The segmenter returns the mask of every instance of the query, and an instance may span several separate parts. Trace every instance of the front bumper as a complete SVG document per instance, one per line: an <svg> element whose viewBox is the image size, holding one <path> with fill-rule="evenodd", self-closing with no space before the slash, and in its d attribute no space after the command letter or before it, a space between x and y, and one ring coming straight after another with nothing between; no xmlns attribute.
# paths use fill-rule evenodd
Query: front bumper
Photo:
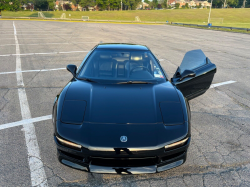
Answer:
<svg viewBox="0 0 250 187"><path fill-rule="evenodd" d="M125 174L134 174L151 173L155 173L163 171L182 165L186 160L187 154L187 150L191 139L189 138L186 144L173 150L165 151L164 148L156 150L131 152L129 151L117 151L110 152L98 151L92 151L85 149L78 151L64 146L60 144L56 138L54 138L57 146L57 153L59 161L63 164L73 168L85 171L96 173L102 173Z"/></svg>

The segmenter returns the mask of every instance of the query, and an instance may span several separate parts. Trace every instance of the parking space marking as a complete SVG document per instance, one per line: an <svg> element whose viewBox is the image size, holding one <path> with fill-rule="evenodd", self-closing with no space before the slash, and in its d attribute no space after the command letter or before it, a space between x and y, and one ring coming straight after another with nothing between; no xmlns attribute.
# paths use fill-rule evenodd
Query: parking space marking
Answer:
<svg viewBox="0 0 250 187"><path fill-rule="evenodd" d="M22 45L56 45L61 44L59 45L66 44L75 44L90 43L94 43L98 44L100 42L75 42L73 43L44 43L30 44L19 44L19 46ZM4 45L0 45L1 46L8 46L17 45L15 44L2 44Z"/></svg>
<svg viewBox="0 0 250 187"><path fill-rule="evenodd" d="M0 76L2 74L7 74L20 73L21 72L22 73L26 72L24 73L29 72L40 72L51 71L62 70L66 70L66 68L56 68L54 69L47 69L33 70L27 70L19 71L5 72L0 72Z"/></svg>
<svg viewBox="0 0 250 187"><path fill-rule="evenodd" d="M49 37L43 38L45 37L40 38L34 37L36 38L32 37L34 38L21 38L23 39L27 40L26 39L32 40L30 39L36 39L34 40L41 39L43 40L48 39L55 39L55 37ZM77 39L82 39L91 38L95 38L93 37L80 37ZM16 39L14 38L1 38L1 40L6 39Z"/></svg>
<svg viewBox="0 0 250 187"><path fill-rule="evenodd" d="M21 36L26 35L30 35L28 36L33 35L55 35L52 33L50 34L15 34L18 35L23 35ZM62 36L68 35L72 35L72 33L70 34L57 34L54 36L59 36L64 35ZM3 35L13 35L11 34L0 34Z"/></svg>
<svg viewBox="0 0 250 187"><path fill-rule="evenodd" d="M46 120L52 119L52 115L48 115L46 116L38 117L34 118L26 119L19 121L5 124L1 125L0 126L0 130L2 130L14 127L19 126L26 124L37 122L43 121Z"/></svg>
<svg viewBox="0 0 250 187"><path fill-rule="evenodd" d="M28 152L28 160L30 171L31 181L31 185L34 186L48 186L45 170L44 169L43 162L41 161L40 152L36 135L34 124L31 122L30 123L24 124L23 125L22 131L24 131L25 138L27 150ZM20 103L22 119L24 120L32 118L31 117L31 115L30 111L27 97L26 92L24 86L23 78L21 70L21 59L19 53L20 55L20 50L18 42L16 28L13 20L13 22L14 34L16 46L16 67L17 85L19 86L18 90L18 94Z"/></svg>
<svg viewBox="0 0 250 187"><path fill-rule="evenodd" d="M220 83L213 84L209 87L212 88L213 88L224 85L229 84L235 83L237 81L233 81L232 80L228 81Z"/></svg>
<svg viewBox="0 0 250 187"><path fill-rule="evenodd" d="M57 54L72 53L86 53L90 51L68 51L66 52L55 52L41 53L31 53L17 54L10 54L0 55L0 57L7 56L21 56L36 55L42 55L53 54Z"/></svg>

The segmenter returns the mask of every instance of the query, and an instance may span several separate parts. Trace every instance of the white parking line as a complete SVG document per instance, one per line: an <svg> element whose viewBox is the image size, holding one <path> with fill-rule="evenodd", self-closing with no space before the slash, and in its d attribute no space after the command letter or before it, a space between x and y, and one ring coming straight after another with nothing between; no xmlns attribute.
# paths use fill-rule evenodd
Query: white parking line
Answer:
<svg viewBox="0 0 250 187"><path fill-rule="evenodd" d="M23 130L25 135L25 139L28 153L28 161L30 170L31 180L31 185L34 186L48 186L45 172L43 164L42 160L41 162L40 151L38 145L35 129L34 125L31 121L30 123L23 124ZM21 60L20 55L20 51L17 36L15 25L13 20L14 34L16 46L16 67L17 85L19 86L18 90L18 94L20 103L22 119L25 120L30 119L31 117L28 101L26 93L24 86L22 73L21 70Z"/></svg>
<svg viewBox="0 0 250 187"><path fill-rule="evenodd" d="M90 51L65 51L67 52L55 52L41 53L31 53L17 54L10 54L0 55L0 57L9 56L21 56L36 55L42 55L53 54L57 54L72 53L85 53L86 52L86 53Z"/></svg>
<svg viewBox="0 0 250 187"><path fill-rule="evenodd" d="M69 35L73 35L71 34L56 34L50 33L52 34L15 34L18 35L30 35L28 36L35 35L53 35L51 36L55 35L53 36L59 36L64 35L62 36ZM3 35L13 35L11 34L0 34Z"/></svg>
<svg viewBox="0 0 250 187"><path fill-rule="evenodd" d="M29 39L30 40L34 39L35 40L40 39L44 40L49 39L55 39L55 37L49 37L43 38L45 37L40 38L35 37L31 38L21 38L21 40L24 39L24 40ZM78 41L80 39L93 38L95 37L78 37ZM14 38L1 38L1 40L8 39L16 39Z"/></svg>
<svg viewBox="0 0 250 187"><path fill-rule="evenodd" d="M46 116L38 117L34 118L26 119L19 121L5 124L1 125L0 126L0 130L6 129L9 128L18 126L27 124L41 121L52 119L52 115L48 115Z"/></svg>
<svg viewBox="0 0 250 187"><path fill-rule="evenodd" d="M213 88L224 85L229 84L235 83L237 81L233 81L232 80L228 81L220 83L213 84L209 87L212 88Z"/></svg>
<svg viewBox="0 0 250 187"><path fill-rule="evenodd" d="M24 30L20 31L23 33L26 32L30 32L28 33L33 32L38 33L42 32L47 33L52 31L50 30L42 30L44 31L38 30L33 30L23 31ZM60 33L60 32L65 34L65 32L69 32L70 31L63 31L59 30L61 31L56 31L56 33ZM12 32L13 30L13 29L9 31L7 30L0 30L0 32L5 32L3 31L8 32ZM66 33L68 34L70 33ZM72 34L71 32L70 34Z"/></svg>
<svg viewBox="0 0 250 187"><path fill-rule="evenodd" d="M60 45L73 44L71 45L75 44L90 43L94 43L98 44L100 42L76 42L72 43L44 43L30 44L19 44L19 46L22 45L58 45L59 44ZM8 46L17 45L15 44L2 44L4 45L0 45L1 46Z"/></svg>
<svg viewBox="0 0 250 187"><path fill-rule="evenodd" d="M44 116L33 118L27 119L15 122L4 124L0 125L0 130L2 130L18 126L28 123L32 123L46 120L52 119L52 115L46 115L48 116ZM212 88L224 85L226 84L224 83L229 84L237 82L235 81L226 81L228 82L224 82L215 84L213 84L209 87Z"/></svg>
<svg viewBox="0 0 250 187"><path fill-rule="evenodd" d="M0 76L2 74L7 74L20 73L21 72L22 73L26 72L24 73L29 72L42 72L51 71L62 70L66 70L66 68L56 68L54 69L47 69L33 70L27 70L19 71L5 72L0 72Z"/></svg>

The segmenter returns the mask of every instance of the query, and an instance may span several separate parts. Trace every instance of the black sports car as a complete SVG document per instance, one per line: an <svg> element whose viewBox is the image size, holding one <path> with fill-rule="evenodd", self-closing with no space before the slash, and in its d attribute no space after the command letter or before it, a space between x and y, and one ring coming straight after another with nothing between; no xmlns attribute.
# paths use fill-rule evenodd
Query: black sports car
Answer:
<svg viewBox="0 0 250 187"><path fill-rule="evenodd" d="M88 53L78 69L75 65L68 65L67 69L74 75L72 79L55 99L53 110L54 137L57 147L58 158L61 163L74 168L91 172L102 173L134 174L145 173L156 173L176 167L184 163L186 159L191 137L190 131L191 119L188 100L205 93L210 86L217 68L204 54L201 50L194 50L186 53L182 62L171 80L169 80L159 61L146 46L127 44L99 44Z"/></svg>

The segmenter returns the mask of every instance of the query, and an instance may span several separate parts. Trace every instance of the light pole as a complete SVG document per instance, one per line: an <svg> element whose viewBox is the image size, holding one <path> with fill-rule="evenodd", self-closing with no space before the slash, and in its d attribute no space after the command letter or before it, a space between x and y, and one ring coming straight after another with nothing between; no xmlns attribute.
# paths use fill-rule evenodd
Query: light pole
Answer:
<svg viewBox="0 0 250 187"><path fill-rule="evenodd" d="M210 17L212 4L213 0L211 0L211 4L209 13L208 22L209 24L210 22Z"/></svg>
<svg viewBox="0 0 250 187"><path fill-rule="evenodd" d="M121 12L122 10L122 0L121 1Z"/></svg>

